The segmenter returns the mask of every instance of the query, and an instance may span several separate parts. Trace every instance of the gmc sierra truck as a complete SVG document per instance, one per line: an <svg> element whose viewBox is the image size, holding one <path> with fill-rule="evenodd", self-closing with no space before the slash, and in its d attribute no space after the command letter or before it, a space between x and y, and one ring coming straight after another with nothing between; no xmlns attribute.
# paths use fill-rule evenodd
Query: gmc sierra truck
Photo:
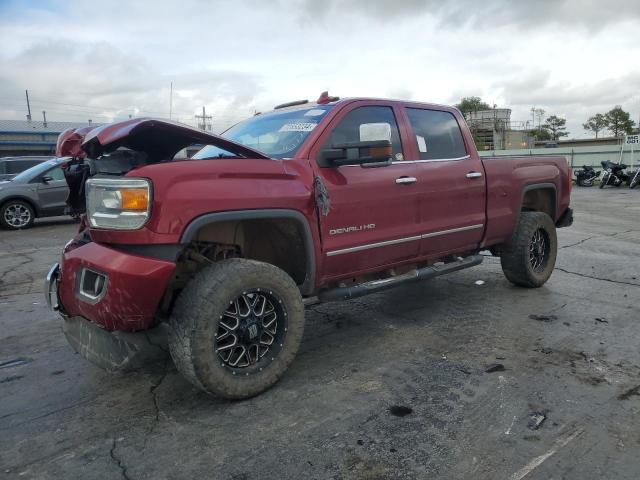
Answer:
<svg viewBox="0 0 640 480"><path fill-rule="evenodd" d="M93 362L110 369L129 366L142 350L140 340L165 331L174 365L192 384L212 394L235 399L250 397L270 387L284 374L297 352L303 334L305 306L310 303L345 300L410 282L419 281L481 264L483 249L499 257L505 276L511 283L528 288L542 287L554 269L557 249L556 228L572 225L570 202L571 173L565 157L480 158L462 114L455 108L433 104L366 98L338 99L324 92L316 102L298 101L280 105L237 124L220 136L165 120L137 119L60 134L57 155L74 157L65 167L71 212L84 215L78 234L64 247L60 264L53 265L45 283L48 304L63 316L63 330L74 349ZM177 153L198 144L202 147L192 159L179 159Z"/></svg>

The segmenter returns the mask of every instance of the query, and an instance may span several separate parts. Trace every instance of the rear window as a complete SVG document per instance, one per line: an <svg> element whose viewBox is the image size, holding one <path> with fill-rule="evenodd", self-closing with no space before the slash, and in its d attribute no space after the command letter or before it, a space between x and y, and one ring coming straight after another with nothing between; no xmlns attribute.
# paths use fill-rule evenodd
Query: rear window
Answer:
<svg viewBox="0 0 640 480"><path fill-rule="evenodd" d="M467 155L461 131L457 121L453 115L448 112L413 108L406 109L414 133L420 160L451 159L463 157Z"/></svg>

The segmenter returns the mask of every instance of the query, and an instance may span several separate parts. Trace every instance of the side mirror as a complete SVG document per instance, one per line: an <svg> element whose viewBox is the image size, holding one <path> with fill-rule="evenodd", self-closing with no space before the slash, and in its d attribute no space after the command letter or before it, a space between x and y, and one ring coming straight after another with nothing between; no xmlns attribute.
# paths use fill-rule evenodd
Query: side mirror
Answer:
<svg viewBox="0 0 640 480"><path fill-rule="evenodd" d="M386 166L392 164L392 143L388 140L374 140L370 141L350 142L332 145L332 147L321 151L319 161L320 166L327 167L336 167L350 165L360 165L364 167L373 167Z"/></svg>
<svg viewBox="0 0 640 480"><path fill-rule="evenodd" d="M42 183L47 184L50 182L54 180L51 176L43 176L41 179Z"/></svg>

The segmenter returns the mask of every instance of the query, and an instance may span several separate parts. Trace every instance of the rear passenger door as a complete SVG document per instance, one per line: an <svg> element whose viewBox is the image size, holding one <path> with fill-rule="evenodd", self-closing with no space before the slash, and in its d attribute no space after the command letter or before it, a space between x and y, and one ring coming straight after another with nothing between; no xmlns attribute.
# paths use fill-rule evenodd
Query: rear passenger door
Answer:
<svg viewBox="0 0 640 480"><path fill-rule="evenodd" d="M419 220L421 227L420 255L433 255L476 248L481 241L484 232L486 192L483 165L473 146L467 147L457 118L449 111L432 109L407 107L405 111L412 132L411 159L416 165L417 186L420 191Z"/></svg>

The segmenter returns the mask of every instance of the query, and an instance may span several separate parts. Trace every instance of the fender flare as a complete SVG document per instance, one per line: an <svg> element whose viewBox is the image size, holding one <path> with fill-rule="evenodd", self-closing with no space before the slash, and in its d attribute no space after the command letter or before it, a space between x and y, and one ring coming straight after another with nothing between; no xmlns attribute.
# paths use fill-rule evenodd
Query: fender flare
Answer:
<svg viewBox="0 0 640 480"><path fill-rule="evenodd" d="M305 216L300 212L296 210L284 209L257 209L255 210L242 210L211 213L200 216L192 220L186 227L181 236L180 243L184 245L192 241L195 237L197 233L203 226L222 222L263 219L285 219L294 220L301 229L303 237L307 267L305 274L305 279L300 288L302 295L310 295L314 292L315 284L316 265L315 252L315 246L310 226Z"/></svg>
<svg viewBox="0 0 640 480"><path fill-rule="evenodd" d="M550 182L548 183L541 183L525 185L522 190L521 194L520 203L520 208L519 213L523 212L522 211L522 207L524 203L524 197L527 192L534 190L553 190L553 200L552 205L553 211L552 220L555 224L558 207L558 203L557 188L555 184Z"/></svg>

